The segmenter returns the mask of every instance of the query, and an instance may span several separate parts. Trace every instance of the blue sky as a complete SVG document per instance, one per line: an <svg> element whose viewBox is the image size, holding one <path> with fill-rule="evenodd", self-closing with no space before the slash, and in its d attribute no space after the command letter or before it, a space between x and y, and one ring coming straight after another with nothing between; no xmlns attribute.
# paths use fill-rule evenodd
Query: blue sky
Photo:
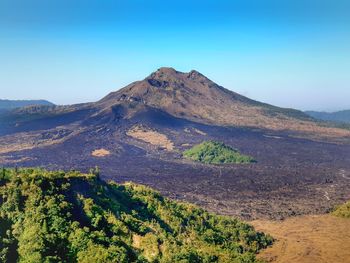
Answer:
<svg viewBox="0 0 350 263"><path fill-rule="evenodd" d="M0 0L0 98L17 99L47 99L59 104L66 104L98 100L110 92L118 89L133 81L142 79L161 66L171 66L181 71L198 70L222 86L252 98L280 106L302 109L329 110L350 109L350 1L336 0L300 0L190 1L147 1L135 0L123 1L25 0Z"/></svg>

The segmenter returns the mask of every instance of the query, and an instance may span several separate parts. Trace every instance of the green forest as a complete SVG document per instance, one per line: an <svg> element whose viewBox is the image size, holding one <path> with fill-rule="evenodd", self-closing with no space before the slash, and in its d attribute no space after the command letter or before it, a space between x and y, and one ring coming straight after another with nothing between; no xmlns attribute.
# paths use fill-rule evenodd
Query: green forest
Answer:
<svg viewBox="0 0 350 263"><path fill-rule="evenodd" d="M98 169L92 169L87 175L76 171L67 172L28 168L26 169L0 169L0 262L29 262L33 263L48 262L160 262L256 262L255 255L259 250L272 244L273 240L270 236L255 231L252 226L232 218L214 215L193 205L173 201L163 197L157 192L145 186L130 183L120 184L112 182L108 183L100 179Z"/></svg>
<svg viewBox="0 0 350 263"><path fill-rule="evenodd" d="M207 164L225 164L234 163L238 164L251 163L256 161L252 157L245 155L241 154L239 151L228 146L223 143L214 141L206 141L194 146L191 149L184 151L183 156L189 159Z"/></svg>

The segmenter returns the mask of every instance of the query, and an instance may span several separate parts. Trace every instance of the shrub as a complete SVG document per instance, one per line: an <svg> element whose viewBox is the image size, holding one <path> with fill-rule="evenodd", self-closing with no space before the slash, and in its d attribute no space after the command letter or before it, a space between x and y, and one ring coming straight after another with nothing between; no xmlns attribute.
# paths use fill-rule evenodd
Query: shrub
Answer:
<svg viewBox="0 0 350 263"><path fill-rule="evenodd" d="M337 207L336 208L332 213L334 215L340 217L346 218L350 218L350 201L349 201L344 204Z"/></svg>
<svg viewBox="0 0 350 263"><path fill-rule="evenodd" d="M214 141L209 141L196 145L190 149L183 152L183 156L194 161L197 161L208 164L223 164L234 163L238 164L251 163L256 161L252 157L245 155L241 154L238 150L232 148L222 143Z"/></svg>

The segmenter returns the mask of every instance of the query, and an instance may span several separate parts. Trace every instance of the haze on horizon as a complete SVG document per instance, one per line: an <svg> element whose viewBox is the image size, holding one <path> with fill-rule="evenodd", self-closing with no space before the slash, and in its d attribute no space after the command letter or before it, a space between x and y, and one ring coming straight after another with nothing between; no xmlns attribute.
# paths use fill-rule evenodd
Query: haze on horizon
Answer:
<svg viewBox="0 0 350 263"><path fill-rule="evenodd" d="M257 1L178 1L167 4L163 1L143 1L139 0L125 1L89 1L0 0L0 99L46 99L58 104L70 104L97 100L109 93L137 80L142 79L161 66L169 66L185 72L195 69L221 85L251 98L279 106L308 110L325 110L329 111L349 109L350 87L350 1L315 0Z"/></svg>

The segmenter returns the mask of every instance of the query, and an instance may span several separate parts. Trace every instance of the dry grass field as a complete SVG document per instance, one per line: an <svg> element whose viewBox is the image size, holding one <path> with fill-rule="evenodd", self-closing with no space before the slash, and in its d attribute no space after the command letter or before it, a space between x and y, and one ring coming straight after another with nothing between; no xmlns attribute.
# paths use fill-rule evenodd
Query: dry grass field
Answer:
<svg viewBox="0 0 350 263"><path fill-rule="evenodd" d="M256 229L270 234L277 240L273 246L261 252L259 258L266 260L267 262L282 263L350 263L350 220L329 215L309 215L291 218L281 221L258 220L252 222Z"/></svg>
<svg viewBox="0 0 350 263"><path fill-rule="evenodd" d="M110 151L109 151L105 149L101 148L102 149L97 149L93 151L92 151L91 155L97 157L103 157L109 155L110 155Z"/></svg>
<svg viewBox="0 0 350 263"><path fill-rule="evenodd" d="M169 151L171 151L175 148L173 142L168 139L167 136L158 132L144 127L138 126L131 128L127 133L127 135L134 138L151 144L165 149Z"/></svg>

